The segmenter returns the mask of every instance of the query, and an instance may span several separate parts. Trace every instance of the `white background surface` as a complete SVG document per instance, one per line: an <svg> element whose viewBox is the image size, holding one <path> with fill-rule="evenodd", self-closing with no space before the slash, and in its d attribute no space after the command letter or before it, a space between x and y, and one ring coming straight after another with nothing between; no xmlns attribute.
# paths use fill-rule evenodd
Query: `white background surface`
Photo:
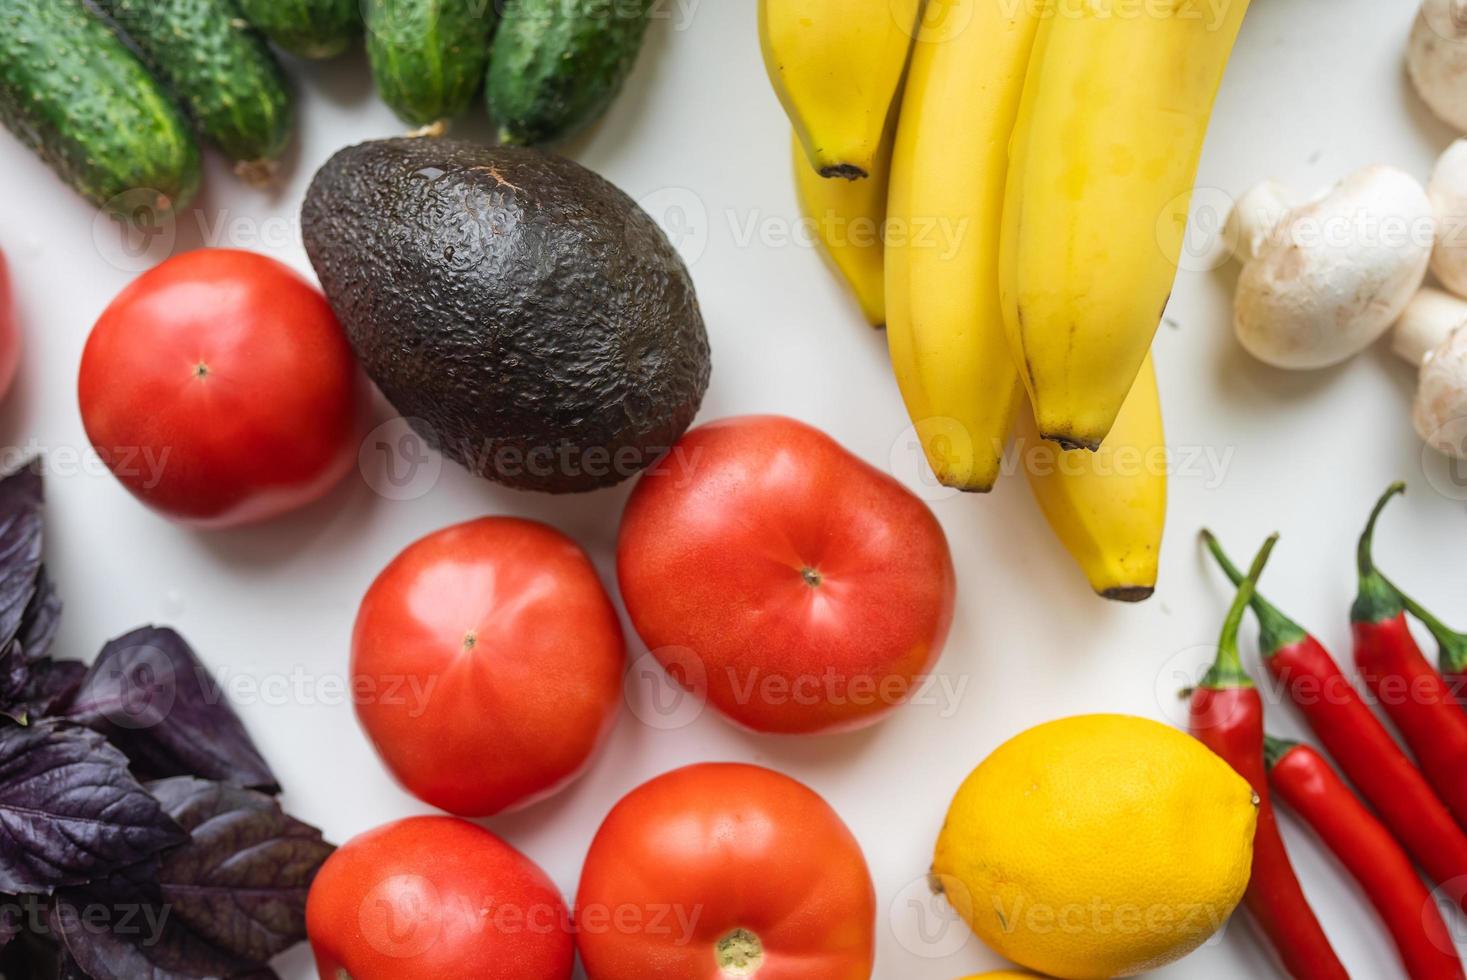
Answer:
<svg viewBox="0 0 1467 980"><path fill-rule="evenodd" d="M935 496L958 566L959 613L939 669L960 699L906 707L874 730L842 737L782 741L739 733L709 713L679 732L653 730L626 712L598 763L582 781L552 801L488 824L542 864L570 898L588 842L611 804L649 776L702 760L746 760L775 767L812 785L838 809L864 845L880 893L878 979L947 980L1001 964L957 925L919 941L921 883L946 805L961 778L997 744L1025 727L1073 712L1120 711L1179 720L1174 694L1209 656L1228 592L1194 545L1196 529L1210 523L1240 557L1276 527L1286 535L1266 578L1266 592L1348 661L1347 611L1354 589L1350 547L1371 501L1391 479L1408 479L1413 493L1390 509L1378 542L1382 564L1447 618L1467 623L1467 503L1432 489L1450 486L1442 461L1423 455L1408 420L1412 373L1381 347L1334 371L1290 376L1250 361L1228 328L1232 270L1183 272L1156 347L1171 445L1224 462L1175 479L1158 596L1137 608L1097 600L1042 523L1021 479L1004 481L990 498ZM18 389L0 413L0 444L50 453L48 558L68 604L58 652L90 659L105 639L147 621L175 624L223 678L246 722L287 787L286 806L337 840L424 807L391 783L340 697L355 606L375 573L410 540L448 523L495 512L545 518L583 542L613 586L612 544L626 488L559 500L501 489L447 464L430 492L409 502L382 499L357 474L320 504L261 528L206 535L175 527L136 504L112 479L77 461L86 444L75 403L75 369L91 322L131 275L93 235L93 211L7 135L0 136L0 244L11 259L27 342ZM686 0L653 28L635 76L603 125L567 149L680 229L712 338L715 374L700 420L747 412L785 412L823 427L856 453L916 484L917 468L883 346L811 248L780 239L796 216L788 169L788 127L763 76L750 0ZM1392 162L1422 176L1453 136L1414 100L1401 65L1414 5L1409 0L1257 0L1222 91L1200 179L1209 205L1271 174L1310 190L1367 163ZM204 195L181 226L177 248L200 242L260 249L309 271L296 231L297 205L313 170L340 145L403 130L373 93L363 57L322 64L289 63L301 87L301 118L284 185L276 195L245 190L211 156ZM1287 838L1324 925L1356 977L1399 975L1389 941L1338 869L1290 824ZM1236 921L1225 937L1161 974L1173 978L1269 975L1264 954L1246 926ZM280 962L287 980L313 976L304 946ZM1276 734L1300 733L1293 710L1280 706L1269 719ZM482 119L460 131L482 137Z"/></svg>

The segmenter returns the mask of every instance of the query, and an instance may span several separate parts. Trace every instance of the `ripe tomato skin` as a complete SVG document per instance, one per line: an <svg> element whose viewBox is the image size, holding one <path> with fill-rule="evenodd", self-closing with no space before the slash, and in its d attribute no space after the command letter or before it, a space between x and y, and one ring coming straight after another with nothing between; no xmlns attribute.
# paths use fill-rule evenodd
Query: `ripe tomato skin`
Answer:
<svg viewBox="0 0 1467 980"><path fill-rule="evenodd" d="M351 670L359 720L390 771L409 790L429 804L460 815L480 817L527 805L558 791L584 770L614 723L620 703L625 646L617 614L587 556L573 540L542 523L514 518L489 517L445 528L410 545L380 573L363 599L354 628Z"/></svg>
<svg viewBox="0 0 1467 980"><path fill-rule="evenodd" d="M171 518L199 526L220 527L264 520L320 498L353 467L363 427L367 392L345 334L320 291L288 267L266 256L232 249L202 249L175 256L139 276L114 299L95 324L83 351L78 384L81 413L89 439L123 485L143 502Z"/></svg>
<svg viewBox="0 0 1467 980"><path fill-rule="evenodd" d="M718 961L719 942L740 929L758 938L763 958L754 974L759 980L869 980L873 969L876 897L860 845L831 807L805 785L771 770L744 764L699 764L667 773L630 792L609 814L594 839L583 870L575 906L577 941L589 980L728 980Z"/></svg>
<svg viewBox="0 0 1467 980"><path fill-rule="evenodd" d="M14 380L19 361L20 345L20 332L15 313L11 280L5 255L0 252L0 399L7 394Z"/></svg>
<svg viewBox="0 0 1467 980"><path fill-rule="evenodd" d="M618 576L627 611L638 633L673 676L743 727L763 732L802 733L848 730L872 723L908 697L942 650L954 611L954 570L943 531L926 505L892 478L853 456L823 432L789 418L751 415L696 427L638 481L624 512L618 543Z"/></svg>
<svg viewBox="0 0 1467 980"><path fill-rule="evenodd" d="M566 906L550 880L536 864L492 833L466 821L448 817L416 817L397 821L359 835L334 852L314 879L307 901L307 929L321 980L442 980L461 977L477 980L569 980L574 948Z"/></svg>

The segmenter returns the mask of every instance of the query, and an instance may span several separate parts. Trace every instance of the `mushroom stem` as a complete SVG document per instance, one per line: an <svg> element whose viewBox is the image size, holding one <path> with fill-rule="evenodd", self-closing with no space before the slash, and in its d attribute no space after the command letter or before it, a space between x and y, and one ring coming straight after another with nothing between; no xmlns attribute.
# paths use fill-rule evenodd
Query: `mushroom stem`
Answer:
<svg viewBox="0 0 1467 980"><path fill-rule="evenodd" d="M1393 329L1392 350L1405 361L1419 368L1460 326L1467 322L1467 302L1444 291L1430 287L1423 287L1410 301Z"/></svg>
<svg viewBox="0 0 1467 980"><path fill-rule="evenodd" d="M1266 179L1252 187L1237 200L1228 220L1227 238L1236 245L1238 257L1245 262L1250 261L1258 256L1264 245L1277 231L1290 211L1304 201L1294 189L1274 179Z"/></svg>

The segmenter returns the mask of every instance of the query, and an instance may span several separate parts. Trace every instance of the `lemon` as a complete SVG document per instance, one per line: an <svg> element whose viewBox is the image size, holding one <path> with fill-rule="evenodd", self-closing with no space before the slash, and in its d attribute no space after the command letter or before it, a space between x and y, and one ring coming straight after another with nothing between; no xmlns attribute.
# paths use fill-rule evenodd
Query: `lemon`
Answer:
<svg viewBox="0 0 1467 980"><path fill-rule="evenodd" d="M1087 980L1129 976L1167 964L1191 952L1221 927L1242 897L1249 875L1258 802L1249 785L1216 755L1190 736L1154 721L1119 715L1091 715L1063 719L1027 730L999 747L967 778L954 799L935 849L933 881L977 935L998 954L1024 967L1067 980Z"/></svg>

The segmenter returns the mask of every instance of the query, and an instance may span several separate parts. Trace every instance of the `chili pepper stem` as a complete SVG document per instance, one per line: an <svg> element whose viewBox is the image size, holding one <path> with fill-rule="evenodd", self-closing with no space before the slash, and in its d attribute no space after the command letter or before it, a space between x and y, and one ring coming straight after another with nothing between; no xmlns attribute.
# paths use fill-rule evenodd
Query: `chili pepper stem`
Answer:
<svg viewBox="0 0 1467 980"><path fill-rule="evenodd" d="M1306 631L1269 602L1255 589L1251 605L1260 626L1260 649L1265 657L1272 655L1285 646L1303 641L1308 635ZM1225 553L1215 535L1210 530L1202 529L1201 534L1202 540L1224 573L1235 586L1240 586L1245 577Z"/></svg>
<svg viewBox="0 0 1467 980"><path fill-rule="evenodd" d="M1279 738L1265 734L1264 741L1264 755L1265 765L1268 770L1272 770L1288 753L1299 746L1299 742Z"/></svg>
<svg viewBox="0 0 1467 980"><path fill-rule="evenodd" d="M1467 673L1467 635L1453 630L1409 596L1390 583L1408 612L1425 626L1439 644L1439 667L1445 673L1456 674Z"/></svg>
<svg viewBox="0 0 1467 980"><path fill-rule="evenodd" d="M1266 540L1255 557L1248 574L1242 581L1222 627L1215 660L1202 681L1201 686L1215 690L1253 687L1253 682L1243 667L1238 648L1238 634L1244 614L1255 595L1257 582L1278 538L1276 532Z"/></svg>
<svg viewBox="0 0 1467 980"><path fill-rule="evenodd" d="M1379 517L1385 506L1392 498L1405 492L1406 486L1402 481L1391 485L1378 500L1360 537L1357 548L1357 564L1359 576L1359 591L1352 609L1352 620L1356 622L1384 622L1401 614L1405 608L1401 595L1375 567L1372 554L1373 536Z"/></svg>

